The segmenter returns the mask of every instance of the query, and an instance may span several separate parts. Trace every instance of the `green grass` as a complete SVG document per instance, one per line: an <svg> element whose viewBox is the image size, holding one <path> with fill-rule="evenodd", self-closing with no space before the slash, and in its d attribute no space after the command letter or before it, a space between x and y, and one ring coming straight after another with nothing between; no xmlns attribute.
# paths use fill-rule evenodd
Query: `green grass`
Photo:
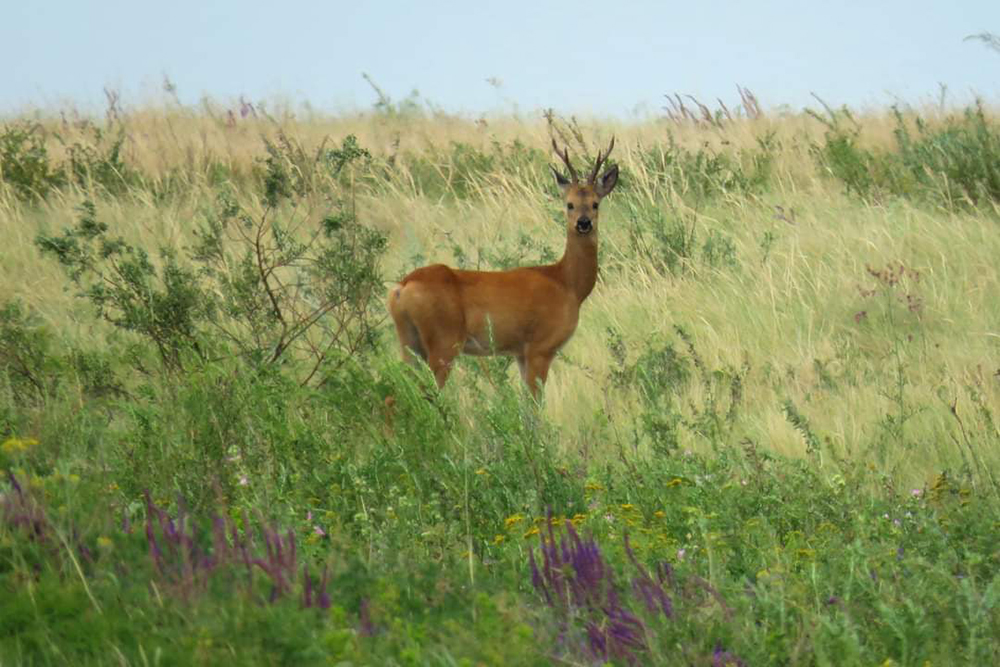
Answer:
<svg viewBox="0 0 1000 667"><path fill-rule="evenodd" d="M176 664L529 665L534 664L857 665L993 664L1000 656L999 447L1000 239L993 158L1000 132L991 109L953 113L807 114L692 123L485 119L480 122L413 111L334 117L229 118L222 110L134 110L110 123L13 118L0 127L0 467L0 665ZM601 211L601 280L583 307L579 329L553 365L542 406L531 403L508 359L463 359L442 392L433 391L428 371L403 366L381 301L384 291L411 268L431 261L485 269L551 261L562 253L560 206L546 166L550 133L567 143L580 164L614 132L623 180ZM294 326L322 304L333 304L299 337Z"/></svg>

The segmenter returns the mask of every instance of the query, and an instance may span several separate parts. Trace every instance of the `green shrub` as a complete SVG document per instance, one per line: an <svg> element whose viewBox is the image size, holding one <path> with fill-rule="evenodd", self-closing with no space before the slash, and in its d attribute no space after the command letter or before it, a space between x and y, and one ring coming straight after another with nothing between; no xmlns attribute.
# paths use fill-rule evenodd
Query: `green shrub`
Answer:
<svg viewBox="0 0 1000 667"><path fill-rule="evenodd" d="M166 370L179 371L191 361L202 363L217 355L233 354L254 365L276 365L291 361L286 368L303 382L308 382L354 355L373 350L377 341L375 308L384 293L378 264L387 244L383 235L357 221L351 200L346 196L335 200L319 224L309 212L303 184L293 180L287 161L272 144L262 185L265 208L259 212L248 211L221 195L217 212L209 213L197 231L198 240L186 260L172 247L159 248L159 262L153 262L151 250L110 234L108 225L98 219L96 205L88 201L81 206L78 224L59 235L40 235L36 243L43 253L55 257L103 318L122 330L137 333L154 346ZM352 153L350 161L364 154Z"/></svg>
<svg viewBox="0 0 1000 667"><path fill-rule="evenodd" d="M864 148L860 142L860 127L846 109L839 112L829 111L829 119L812 114L827 126L823 144L814 144L811 150L822 171L843 183L847 192L869 201L879 201L889 196L902 197L926 201L949 209L972 208L987 202L1000 202L1000 132L986 115L982 105L978 104L960 115L947 118L941 125L931 125L917 116L913 122L915 131L910 128L907 120L899 110L895 110L894 149L881 151Z"/></svg>
<svg viewBox="0 0 1000 667"><path fill-rule="evenodd" d="M96 186L102 194L113 197L123 195L130 187L142 185L142 179L139 173L125 162L122 156L122 149L126 137L124 128L120 128L116 136L110 139L107 132L91 125L92 143L76 142L68 147L68 172L76 184L86 191L93 193Z"/></svg>
<svg viewBox="0 0 1000 667"><path fill-rule="evenodd" d="M14 404L27 405L47 399L53 392L61 377L61 365L53 353L51 334L28 311L18 300L0 304L0 391L8 396Z"/></svg>
<svg viewBox="0 0 1000 667"><path fill-rule="evenodd" d="M644 167L658 182L668 186L687 199L696 203L704 202L727 194L736 195L760 194L766 190L772 177L773 157L776 146L773 136L767 135L757 139L757 148L734 151L718 151L707 148L691 151L680 146L671 137L668 142L645 149L638 155Z"/></svg>
<svg viewBox="0 0 1000 667"><path fill-rule="evenodd" d="M402 156L399 160L406 169L416 190L423 195L435 199L446 197L465 199L475 196L482 191L493 191L503 186L507 179L516 177L530 187L550 187L547 156L544 152L515 140L506 146L494 140L486 151L462 142L452 142L447 149L431 147L417 155L409 154ZM497 175L502 175L505 181L498 181Z"/></svg>
<svg viewBox="0 0 1000 667"><path fill-rule="evenodd" d="M50 163L42 128L38 125L24 123L5 126L0 134L0 180L11 188L20 199L27 201L36 201L45 199L51 190L58 188L66 183L66 175L63 168Z"/></svg>
<svg viewBox="0 0 1000 667"><path fill-rule="evenodd" d="M916 137L911 133L902 114L897 109L895 134L901 167L924 195L935 203L949 208L974 207L985 202L1000 202L1000 130L995 123L987 118L981 102L959 116L950 118L940 127L930 127L917 116L915 123ZM907 193L897 189L898 195Z"/></svg>

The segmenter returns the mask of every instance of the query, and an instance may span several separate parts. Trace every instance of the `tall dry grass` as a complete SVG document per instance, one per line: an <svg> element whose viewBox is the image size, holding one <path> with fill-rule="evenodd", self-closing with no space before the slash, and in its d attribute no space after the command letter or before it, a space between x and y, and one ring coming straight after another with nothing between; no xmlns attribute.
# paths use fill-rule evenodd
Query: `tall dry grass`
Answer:
<svg viewBox="0 0 1000 667"><path fill-rule="evenodd" d="M613 458L621 447L650 445L635 435L642 402L632 390L612 386L608 330L620 333L633 362L651 341L672 341L682 349L675 327L684 329L709 376L743 370L741 403L730 436L785 455L805 456L808 439L787 414L791 403L824 445L822 456L842 457L852 465L877 465L897 481L917 484L936 471L960 467L970 456L969 431L998 436L991 414L1000 404L1000 270L1000 236L996 216L986 209L955 212L900 198L871 203L850 195L818 163L814 151L829 130L822 112L726 119L718 123L510 117L465 118L435 114L364 113L332 117L283 111L270 116L255 108L246 114L208 106L200 109L149 108L124 111L111 123L64 115L9 120L36 124L55 163L67 159L70 145L95 143L95 127L124 136L123 160L145 179L118 196L98 196L98 214L120 234L153 247L190 245L195 221L222 188L233 189L240 201L251 201L264 141L290 140L308 155L353 134L386 170L382 181L359 183L355 202L360 220L390 235L390 250L383 263L387 278L397 278L419 263L463 261L489 269L503 252L529 261L561 252L564 241L554 191L543 168L530 161L475 177L460 196L451 185L463 166L455 161L457 143L484 153L516 143L545 153L553 131L568 139L577 160L614 136L626 187L609 199L602 217L602 279L582 311L579 328L554 365L546 390L544 412L561 430L566 452L585 447ZM75 184L55 191L41 202L21 202L8 187L0 195L0 300L21 299L60 335L81 344L100 346L108 331L66 281L58 265L40 256L33 239L73 223L78 205L91 194ZM666 181L649 156L669 148L732 155L738 161L760 149L762 140L772 147L768 186L757 191L721 191L709 198L691 195L699 173L678 173ZM647 222L655 211L690 228L700 244L712 236L728 241L733 260L715 264L693 258L674 271L654 266L636 248L634 216ZM889 110L854 116L858 142L875 150L891 146L896 122ZM726 401L709 382L690 382L673 397L680 416L694 423L713 401ZM902 264L913 274L904 284L888 286L872 273ZM692 428L680 430L681 449L706 448L709 441ZM465 363L446 390L460 394L477 370ZM418 166L446 185L434 194L423 189ZM928 124L944 122L944 110L920 110ZM997 452L979 451L984 464L996 465ZM394 359L396 347L388 335L384 359Z"/></svg>

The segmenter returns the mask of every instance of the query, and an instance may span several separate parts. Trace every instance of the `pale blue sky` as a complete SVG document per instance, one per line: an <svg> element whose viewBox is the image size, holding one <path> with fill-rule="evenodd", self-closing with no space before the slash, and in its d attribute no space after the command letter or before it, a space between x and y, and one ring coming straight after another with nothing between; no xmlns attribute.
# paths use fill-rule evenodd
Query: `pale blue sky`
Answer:
<svg viewBox="0 0 1000 667"><path fill-rule="evenodd" d="M184 0L151 3L140 0L4 0L0 24L0 113L8 114L32 107L57 108L67 103L100 110L105 86L119 89L127 106L161 98L163 75L169 76L185 104L197 102L204 94L224 103L243 95L252 100L281 98L329 110L370 108L376 97L360 73L367 72L396 101L415 90L441 108L473 114L554 107L558 111L627 116L638 109L657 114L665 93L688 93L709 102L720 96L728 105L738 102L736 83L751 88L766 107L811 105L813 91L832 104L859 107L934 100L940 83L947 84L953 103L967 102L975 92L992 102L1000 101L1000 54L962 37L985 31L1000 33L1000 0L843 0L839 2L686 0L682 2L506 1L341 2ZM485 81L492 76L503 83L496 88Z"/></svg>

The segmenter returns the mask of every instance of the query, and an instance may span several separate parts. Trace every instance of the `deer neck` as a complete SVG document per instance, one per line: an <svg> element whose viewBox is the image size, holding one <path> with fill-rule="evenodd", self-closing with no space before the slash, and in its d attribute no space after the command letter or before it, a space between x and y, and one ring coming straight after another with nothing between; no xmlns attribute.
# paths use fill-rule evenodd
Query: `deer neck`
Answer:
<svg viewBox="0 0 1000 667"><path fill-rule="evenodd" d="M597 229L587 236L580 236L574 229L568 232L567 243L564 255L558 264L565 284L576 297L581 304L595 287L598 271L597 238Z"/></svg>

